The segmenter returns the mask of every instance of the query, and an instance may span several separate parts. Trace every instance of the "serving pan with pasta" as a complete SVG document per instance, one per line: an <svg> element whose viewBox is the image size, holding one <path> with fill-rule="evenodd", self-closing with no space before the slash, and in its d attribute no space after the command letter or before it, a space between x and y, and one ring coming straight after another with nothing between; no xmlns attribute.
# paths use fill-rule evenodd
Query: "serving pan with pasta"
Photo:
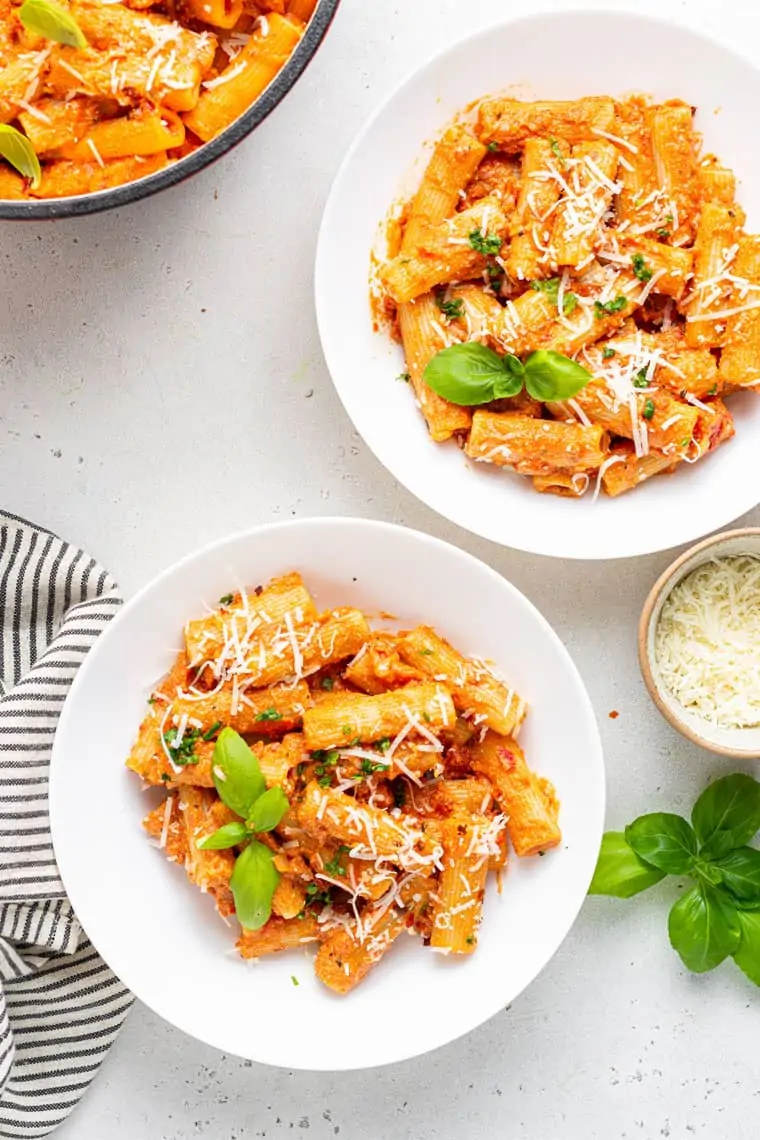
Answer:
<svg viewBox="0 0 760 1140"><path fill-rule="evenodd" d="M555 633L517 589L472 556L421 533L365 519L307 519L253 529L195 553L155 579L117 615L79 671L56 736L50 803L56 856L71 901L92 943L134 993L171 1023L225 1051L285 1067L348 1069L400 1060L445 1043L496 1013L537 975L571 927L593 873L603 825L604 783L599 738L586 689ZM415 1016L400 1030L399 1009L411 1001Z"/></svg>
<svg viewBox="0 0 760 1140"><path fill-rule="evenodd" d="M747 109L760 94L755 67L695 33L631 14L569 12L505 22L465 39L418 71L367 124L338 175L325 213L317 261L318 312L325 354L337 389L358 428L392 473L436 510L470 529L508 545L560 556L620 557L667 547L720 525L758 501L752 460L760 425L760 238L756 237L760 165L745 144L750 119ZM568 52L568 43L594 46Z"/></svg>
<svg viewBox="0 0 760 1140"><path fill-rule="evenodd" d="M164 172L152 185L178 180L178 172L168 173L183 158L187 174L226 149L215 142L234 125L228 145L240 138L239 121L297 55L314 51L338 2L331 0L160 0L6 0L0 11L0 201L5 216L43 216L41 206L16 214L6 203L77 198L103 192ZM289 82L293 82L305 63L302 58ZM209 152L191 159L206 146Z"/></svg>
<svg viewBox="0 0 760 1140"><path fill-rule="evenodd" d="M404 933L417 934L434 952L467 956L475 951L489 871L506 873L509 841L517 857L543 855L560 843L559 807L553 785L530 770L517 737L527 710L525 702L484 660L464 657L429 625L395 633L373 630L362 610L345 606L320 613L300 574L291 572L254 589L224 595L217 609L184 625L184 646L170 672L154 691L127 765L149 785L165 786L166 798L149 813L143 825L171 861L182 865L191 882L213 898L221 917L235 916L243 929L236 947L246 959L318 943L315 968L318 979L338 994L351 991Z"/></svg>

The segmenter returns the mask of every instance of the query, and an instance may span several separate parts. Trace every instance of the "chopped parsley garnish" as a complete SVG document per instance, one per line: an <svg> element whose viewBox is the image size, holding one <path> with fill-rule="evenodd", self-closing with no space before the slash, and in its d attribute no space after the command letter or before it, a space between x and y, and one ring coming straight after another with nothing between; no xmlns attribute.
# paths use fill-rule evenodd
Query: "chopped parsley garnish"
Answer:
<svg viewBox="0 0 760 1140"><path fill-rule="evenodd" d="M376 742L376 746L382 754L386 753L390 747L391 742L390 738L386 737L381 739Z"/></svg>
<svg viewBox="0 0 760 1140"><path fill-rule="evenodd" d="M215 735L222 727L222 721L216 721L211 727L202 734L202 739L205 743L211 741Z"/></svg>
<svg viewBox="0 0 760 1140"><path fill-rule="evenodd" d="M605 360L613 358L616 354L616 350L610 347L604 347L602 351L602 358Z"/></svg>
<svg viewBox="0 0 760 1140"><path fill-rule="evenodd" d="M334 688L335 682L333 678L329 676L326 676L320 679L320 689L327 691L332 691Z"/></svg>
<svg viewBox="0 0 760 1140"><path fill-rule="evenodd" d="M272 707L263 711L255 717L257 722L272 722L282 720L282 715L273 707Z"/></svg>
<svg viewBox="0 0 760 1140"><path fill-rule="evenodd" d="M552 151L557 158L564 163L563 157L558 140L552 137L550 140L550 147Z"/></svg>
<svg viewBox="0 0 760 1140"><path fill-rule="evenodd" d="M349 725L343 725L341 730L344 736L350 736L352 732L352 727Z"/></svg>
<svg viewBox="0 0 760 1140"><path fill-rule="evenodd" d="M653 272L648 266L643 255L639 253L635 253L632 257L631 262L634 275L642 282L647 282L652 278Z"/></svg>
<svg viewBox="0 0 760 1140"><path fill-rule="evenodd" d="M371 761L367 758L363 758L360 765L362 774L365 775L371 775L379 772L383 772L387 771L389 766L379 762Z"/></svg>
<svg viewBox="0 0 760 1140"><path fill-rule="evenodd" d="M336 765L339 759L339 752L334 748L329 750L316 750L311 753L312 758L322 765L332 766Z"/></svg>
<svg viewBox="0 0 760 1140"><path fill-rule="evenodd" d="M461 299L445 300L443 295L436 296L436 303L438 307L447 319L452 320L456 319L462 316L464 311L464 303Z"/></svg>
<svg viewBox="0 0 760 1140"><path fill-rule="evenodd" d="M489 264L486 269L486 272L492 284L500 282L504 276L504 272L499 265L493 264Z"/></svg>
<svg viewBox="0 0 760 1140"><path fill-rule="evenodd" d="M663 240L667 240L670 236L670 229L662 227L655 230L656 236Z"/></svg>
<svg viewBox="0 0 760 1140"><path fill-rule="evenodd" d="M633 380L633 384L635 388L644 388L648 387L648 382L647 375L648 369L644 366L636 375Z"/></svg>
<svg viewBox="0 0 760 1140"><path fill-rule="evenodd" d="M712 396L717 394L718 390L718 384L716 383L711 387L707 393L708 396Z"/></svg>
<svg viewBox="0 0 760 1140"><path fill-rule="evenodd" d="M559 299L559 287L560 283L559 278L552 278L544 280L534 280L530 282L530 287L535 291L544 293L554 305L558 307ZM571 292L565 292L563 299L563 314L569 315L577 309L578 299L577 295Z"/></svg>
<svg viewBox="0 0 760 1140"><path fill-rule="evenodd" d="M648 399L645 404L642 415L644 419L650 420L653 418L655 411L655 405L653 399Z"/></svg>
<svg viewBox="0 0 760 1140"><path fill-rule="evenodd" d="M308 906L317 905L321 904L326 905L331 902L331 897L329 889L321 890L316 883L312 882L307 884L306 889L306 901Z"/></svg>
<svg viewBox="0 0 760 1140"><path fill-rule="evenodd" d="M422 716L423 720L427 723L431 723L431 718L427 712L428 711L423 711Z"/></svg>
<svg viewBox="0 0 760 1140"><path fill-rule="evenodd" d="M198 763L198 759L195 754L195 745L200 737L200 732L194 728L186 729L178 745L176 744L179 734L178 728L172 728L164 732L163 739L175 765L180 766L194 765Z"/></svg>
<svg viewBox="0 0 760 1140"><path fill-rule="evenodd" d="M234 594L229 593L222 596L219 600L219 604L225 606L232 604Z"/></svg>
<svg viewBox="0 0 760 1140"><path fill-rule="evenodd" d="M429 648L424 648L419 651L419 655L424 656L429 656L433 654L433 650Z"/></svg>
<svg viewBox="0 0 760 1140"><path fill-rule="evenodd" d="M324 871L331 876L346 875L346 865L341 862L341 855L350 853L350 847L346 845L340 845L336 853L333 858L324 864Z"/></svg>
<svg viewBox="0 0 760 1140"><path fill-rule="evenodd" d="M171 778L169 774L167 773L162 773L161 776L161 780L165 782L169 781Z"/></svg>
<svg viewBox="0 0 760 1140"><path fill-rule="evenodd" d="M399 374L396 378L397 380L409 383L411 379L410 373L408 372L403 372Z"/></svg>
<svg viewBox="0 0 760 1140"><path fill-rule="evenodd" d="M469 245L476 251L484 255L491 255L498 254L502 245L502 239L496 234L484 234L479 228L472 231L469 235Z"/></svg>
<svg viewBox="0 0 760 1140"><path fill-rule="evenodd" d="M475 942L475 937L472 935L468 936L467 935L466 941L465 939L467 945L473 945Z"/></svg>
<svg viewBox="0 0 760 1140"><path fill-rule="evenodd" d="M156 704L158 699L154 696L152 696L148 698L148 704L152 706Z"/></svg>
<svg viewBox="0 0 760 1140"><path fill-rule="evenodd" d="M492 141L487 144L487 150L492 153L498 151L499 145L494 141Z"/></svg>
<svg viewBox="0 0 760 1140"><path fill-rule="evenodd" d="M629 302L627 297L620 295L613 299L606 302L594 301L594 308L596 319L602 319L607 315L615 314L625 309Z"/></svg>
<svg viewBox="0 0 760 1140"><path fill-rule="evenodd" d="M318 776L317 782L319 786L325 788L330 786L332 782L332 776L329 774Z"/></svg>
<svg viewBox="0 0 760 1140"><path fill-rule="evenodd" d="M291 975L291 981L293 985L297 987L300 984L297 978L293 975Z"/></svg>
<svg viewBox="0 0 760 1140"><path fill-rule="evenodd" d="M405 784L402 782L396 782L393 787L394 802L396 807L402 808L405 805L407 796L407 790Z"/></svg>

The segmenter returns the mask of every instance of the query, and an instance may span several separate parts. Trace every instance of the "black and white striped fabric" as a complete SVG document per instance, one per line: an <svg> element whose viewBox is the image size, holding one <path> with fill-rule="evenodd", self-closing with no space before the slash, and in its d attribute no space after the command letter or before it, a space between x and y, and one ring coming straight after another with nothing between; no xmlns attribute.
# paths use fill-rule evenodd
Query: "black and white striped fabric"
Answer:
<svg viewBox="0 0 760 1140"><path fill-rule="evenodd" d="M53 738L60 710L78 666L121 603L117 587L105 570L83 552L12 515L0 511L0 1138L45 1137L69 1114L91 1082L130 1008L132 997L102 961L84 935L65 895L53 854L48 813L48 775Z"/></svg>

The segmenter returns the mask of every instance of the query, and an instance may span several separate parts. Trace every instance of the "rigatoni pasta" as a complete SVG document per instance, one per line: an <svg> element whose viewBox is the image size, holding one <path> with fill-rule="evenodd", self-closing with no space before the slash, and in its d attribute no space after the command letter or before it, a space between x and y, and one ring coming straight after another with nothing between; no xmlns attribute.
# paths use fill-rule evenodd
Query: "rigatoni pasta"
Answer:
<svg viewBox="0 0 760 1140"><path fill-rule="evenodd" d="M703 155L691 105L677 99L658 104L640 96L617 100L603 95L562 102L529 102L498 96L483 98L448 126L435 147L415 198L394 215L395 242L373 276L372 297L404 346L409 377L434 442L456 439L470 460L496 465L531 479L536 490L572 498L620 494L655 476L698 461L734 436L733 420L722 398L739 389L760 389L760 238L744 233L745 213L735 199L736 179L713 155ZM551 383L559 368L565 385Z"/></svg>
<svg viewBox="0 0 760 1140"><path fill-rule="evenodd" d="M163 796L143 822L154 843L211 899L226 922L236 917L243 928L236 947L244 959L316 944L315 974L328 988L345 995L361 982L406 930L437 953L467 956L476 950L488 877L508 868L508 834L518 857L541 853L559 844L558 806L553 787L530 770L515 739L527 711L527 702L482 659L462 654L429 625L396 631L372 631L364 613L347 607L320 611L301 575L291 572L253 590L235 590L204 616L186 622L183 647L168 674L154 689L127 764L148 788L161 788ZM260 885L263 902L250 903Z"/></svg>

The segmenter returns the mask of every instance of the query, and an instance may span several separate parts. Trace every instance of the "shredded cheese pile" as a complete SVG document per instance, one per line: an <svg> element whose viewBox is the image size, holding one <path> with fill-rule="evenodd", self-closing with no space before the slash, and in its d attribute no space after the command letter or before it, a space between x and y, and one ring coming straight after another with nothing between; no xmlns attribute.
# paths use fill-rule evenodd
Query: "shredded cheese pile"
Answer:
<svg viewBox="0 0 760 1140"><path fill-rule="evenodd" d="M742 555L711 560L688 575L675 587L663 606L656 631L656 658L664 684L681 704L713 725L726 728L760 727L760 556Z"/></svg>

